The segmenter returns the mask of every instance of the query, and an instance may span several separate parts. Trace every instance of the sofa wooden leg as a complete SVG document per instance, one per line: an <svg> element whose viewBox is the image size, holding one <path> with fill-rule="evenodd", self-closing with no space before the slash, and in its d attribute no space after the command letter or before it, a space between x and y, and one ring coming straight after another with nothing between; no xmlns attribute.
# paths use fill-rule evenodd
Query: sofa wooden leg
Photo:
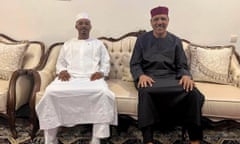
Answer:
<svg viewBox="0 0 240 144"><path fill-rule="evenodd" d="M8 124L9 122L10 130L11 132L13 137L16 138L17 138L17 133L15 125L16 120L15 115L16 114L11 112L9 115Z"/></svg>
<svg viewBox="0 0 240 144"><path fill-rule="evenodd" d="M31 125L32 130L31 133L31 139L34 139L36 136L36 134L39 129L39 123L37 118L36 117L32 120Z"/></svg>

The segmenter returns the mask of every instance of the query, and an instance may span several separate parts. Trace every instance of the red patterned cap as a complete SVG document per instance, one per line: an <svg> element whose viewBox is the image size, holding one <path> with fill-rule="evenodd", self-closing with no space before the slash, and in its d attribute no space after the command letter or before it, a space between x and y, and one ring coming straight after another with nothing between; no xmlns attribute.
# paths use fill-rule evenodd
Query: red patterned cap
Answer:
<svg viewBox="0 0 240 144"><path fill-rule="evenodd" d="M168 8L164 6L159 6L157 7L152 9L151 11L151 15L152 17L159 14L164 14L168 15Z"/></svg>

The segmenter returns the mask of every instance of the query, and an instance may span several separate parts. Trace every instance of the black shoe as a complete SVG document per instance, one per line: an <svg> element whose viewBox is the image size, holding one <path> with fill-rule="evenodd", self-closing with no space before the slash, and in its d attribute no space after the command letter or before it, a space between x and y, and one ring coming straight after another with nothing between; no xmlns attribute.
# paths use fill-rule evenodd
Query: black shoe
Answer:
<svg viewBox="0 0 240 144"><path fill-rule="evenodd" d="M58 140L58 144L64 144L59 140Z"/></svg>
<svg viewBox="0 0 240 144"><path fill-rule="evenodd" d="M163 144L161 142L155 139L153 141L154 144Z"/></svg>
<svg viewBox="0 0 240 144"><path fill-rule="evenodd" d="M124 142L121 144L142 144L141 140L139 139L129 139Z"/></svg>
<svg viewBox="0 0 240 144"><path fill-rule="evenodd" d="M100 139L100 144L114 144L109 140L111 139L108 138L104 139Z"/></svg>
<svg viewBox="0 0 240 144"><path fill-rule="evenodd" d="M189 144L190 142L186 140L182 141L183 140L177 140L172 144Z"/></svg>

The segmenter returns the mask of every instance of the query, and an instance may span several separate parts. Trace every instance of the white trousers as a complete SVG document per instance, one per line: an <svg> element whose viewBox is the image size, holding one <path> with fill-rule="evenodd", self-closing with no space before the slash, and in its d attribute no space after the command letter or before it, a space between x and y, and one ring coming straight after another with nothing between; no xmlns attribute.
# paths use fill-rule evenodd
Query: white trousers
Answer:
<svg viewBox="0 0 240 144"><path fill-rule="evenodd" d="M110 136L110 129L109 124L93 124L92 137L91 144L98 144L100 143L100 139L102 138L106 138ZM52 129L48 129L44 130L44 134L45 144L58 144L57 135L58 128L54 128Z"/></svg>

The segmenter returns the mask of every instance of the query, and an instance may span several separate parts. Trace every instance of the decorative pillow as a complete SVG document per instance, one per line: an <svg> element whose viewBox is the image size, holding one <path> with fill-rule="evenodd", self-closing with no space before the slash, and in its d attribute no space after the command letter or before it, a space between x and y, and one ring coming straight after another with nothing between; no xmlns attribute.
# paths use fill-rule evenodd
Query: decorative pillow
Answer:
<svg viewBox="0 0 240 144"><path fill-rule="evenodd" d="M1 42L0 40L0 77L1 79L8 80L11 76L14 71L21 68L22 67L22 63L24 55L25 52L28 46L28 42L26 41L19 42L15 43L11 43Z"/></svg>
<svg viewBox="0 0 240 144"><path fill-rule="evenodd" d="M127 81L131 82L134 81L130 71L130 66L129 66L131 54L129 53L128 55L127 53L123 55L121 61L123 65L123 74L122 79L123 81Z"/></svg>
<svg viewBox="0 0 240 144"><path fill-rule="evenodd" d="M230 83L231 79L230 78L229 71L231 59L231 57L233 53L233 47L231 46L226 46L222 47L218 46L214 47L199 46L199 45L190 44L189 46L191 54L191 58L190 69L194 80L197 81L213 82L216 83L226 84Z"/></svg>

